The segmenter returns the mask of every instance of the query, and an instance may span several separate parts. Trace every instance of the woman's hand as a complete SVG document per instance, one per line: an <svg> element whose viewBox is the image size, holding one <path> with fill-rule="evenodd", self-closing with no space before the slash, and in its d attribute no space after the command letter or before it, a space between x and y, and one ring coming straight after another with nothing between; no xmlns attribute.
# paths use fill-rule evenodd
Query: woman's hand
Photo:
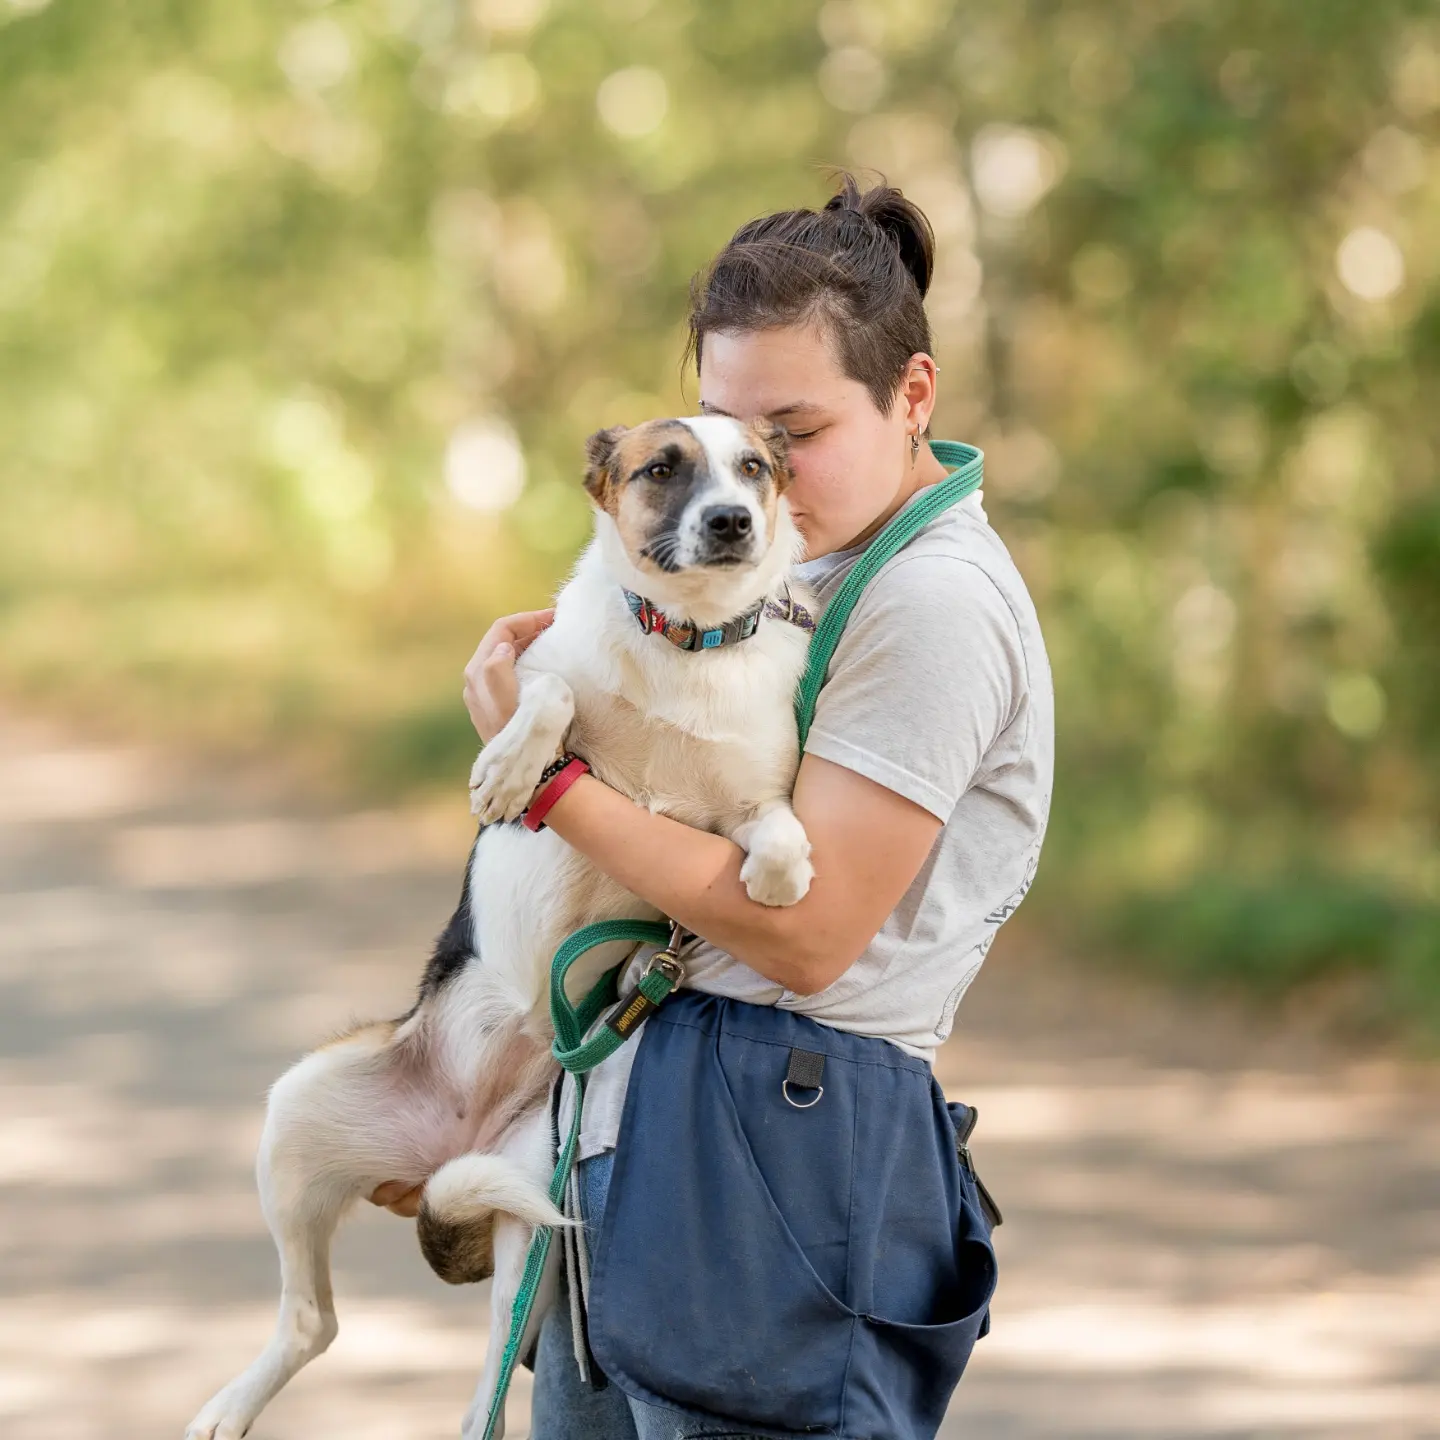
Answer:
<svg viewBox="0 0 1440 1440"><path fill-rule="evenodd" d="M424 1182L412 1186L403 1181L388 1181L377 1187L367 1198L373 1204L404 1218L414 1218L418 1215Z"/></svg>
<svg viewBox="0 0 1440 1440"><path fill-rule="evenodd" d="M531 612L524 612L499 619L489 628L465 670L464 702L481 741L488 744L514 715L518 702L518 682L515 670L515 661L554 620L554 608Z"/></svg>

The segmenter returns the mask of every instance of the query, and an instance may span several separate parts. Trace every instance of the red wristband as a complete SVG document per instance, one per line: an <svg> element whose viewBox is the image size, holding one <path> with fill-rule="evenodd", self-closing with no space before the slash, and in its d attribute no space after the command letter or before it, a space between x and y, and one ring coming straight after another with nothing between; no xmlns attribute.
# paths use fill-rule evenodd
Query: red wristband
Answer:
<svg viewBox="0 0 1440 1440"><path fill-rule="evenodd" d="M584 774L589 773L590 768L585 761L573 756L568 762L532 800L530 805L522 816L522 822L530 831L537 831L544 826L544 817L572 785Z"/></svg>

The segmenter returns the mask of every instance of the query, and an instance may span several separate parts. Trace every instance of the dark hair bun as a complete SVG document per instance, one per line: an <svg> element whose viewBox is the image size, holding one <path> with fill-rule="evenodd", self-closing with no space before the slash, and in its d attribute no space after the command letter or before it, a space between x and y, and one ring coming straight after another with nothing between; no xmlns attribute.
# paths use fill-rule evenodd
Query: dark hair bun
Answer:
<svg viewBox="0 0 1440 1440"><path fill-rule="evenodd" d="M841 189L826 203L825 210L852 212L869 220L892 240L899 252L902 263L911 276L922 299L926 295L933 274L935 245L933 231L924 212L897 188L880 183L861 193L854 175L847 172L841 176Z"/></svg>
<svg viewBox="0 0 1440 1440"><path fill-rule="evenodd" d="M706 335L716 332L741 333L820 321L833 339L845 374L866 387L879 413L888 416L912 356L933 348L923 301L934 270L934 236L922 211L898 190L881 182L862 193L852 174L839 174L839 190L821 210L802 208L764 214L742 225L691 291L690 352L699 364Z"/></svg>

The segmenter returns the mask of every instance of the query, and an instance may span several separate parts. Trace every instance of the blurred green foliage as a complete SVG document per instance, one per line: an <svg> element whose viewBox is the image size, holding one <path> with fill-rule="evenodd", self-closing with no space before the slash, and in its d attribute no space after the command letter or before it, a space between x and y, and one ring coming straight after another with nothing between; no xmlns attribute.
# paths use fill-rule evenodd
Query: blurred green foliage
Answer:
<svg viewBox="0 0 1440 1440"><path fill-rule="evenodd" d="M1099 941L1120 944L1161 973L1188 983L1238 985L1273 1000L1302 989L1319 991L1328 1020L1341 1020L1353 1034L1391 1029L1400 1018L1421 1038L1440 1037L1440 918L1433 907L1409 900L1378 884L1351 877L1339 884L1334 874L1292 874L1253 881L1229 871L1195 876L1175 892L1133 895L1116 916L1099 916Z"/></svg>
<svg viewBox="0 0 1440 1440"><path fill-rule="evenodd" d="M791 0L336 0L332 3L0 0L0 685L119 729L162 729L215 746L287 744L375 786L455 778L473 746L458 700L460 668L491 615L547 597L588 529L577 473L582 437L602 424L694 408L678 369L688 280L744 218L828 193L823 162L878 168L928 208L941 244L931 310L946 387L936 430L987 448L986 506L1033 588L1051 648L1061 711L1058 793L1036 909L1109 918L1124 945L1181 971L1294 982L1335 967L1376 976L1380 1008L1407 1015L1436 991L1440 774L1440 21L1430 0L1135 0Z"/></svg>

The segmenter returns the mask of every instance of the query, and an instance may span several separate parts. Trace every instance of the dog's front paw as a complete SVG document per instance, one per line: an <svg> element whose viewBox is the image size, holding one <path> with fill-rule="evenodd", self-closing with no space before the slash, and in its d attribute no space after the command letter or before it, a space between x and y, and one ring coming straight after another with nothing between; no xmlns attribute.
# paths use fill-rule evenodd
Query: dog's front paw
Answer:
<svg viewBox="0 0 1440 1440"><path fill-rule="evenodd" d="M485 824L517 819L526 809L548 761L548 754L540 756L538 763L525 754L525 746L506 746L500 737L480 754L472 770L470 784L471 811Z"/></svg>
<svg viewBox="0 0 1440 1440"><path fill-rule="evenodd" d="M804 829L788 803L771 803L761 809L755 817L736 829L731 838L748 853L739 873L751 900L769 906L795 905L807 892L815 874L809 860L811 846Z"/></svg>
<svg viewBox="0 0 1440 1440"><path fill-rule="evenodd" d="M519 705L514 716L480 754L471 772L471 811L485 823L516 819L524 812L546 766L559 752L574 715L574 698L569 686L558 674L542 673L527 677L522 687Z"/></svg>
<svg viewBox="0 0 1440 1440"><path fill-rule="evenodd" d="M808 856L809 847L807 843L803 852L753 849L741 866L740 877L751 900L767 906L787 906L797 903L807 893L814 875Z"/></svg>

